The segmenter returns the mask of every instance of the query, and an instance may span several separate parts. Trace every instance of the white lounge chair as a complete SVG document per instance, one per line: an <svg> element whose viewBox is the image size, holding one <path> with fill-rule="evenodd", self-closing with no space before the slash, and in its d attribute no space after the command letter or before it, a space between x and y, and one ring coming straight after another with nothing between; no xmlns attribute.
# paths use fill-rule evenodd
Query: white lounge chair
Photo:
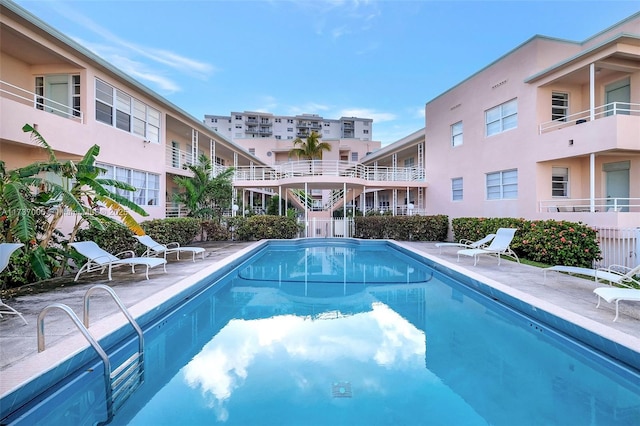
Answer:
<svg viewBox="0 0 640 426"><path fill-rule="evenodd" d="M593 277L595 282L600 282L600 280L609 281L610 285L616 284L625 286L627 287L635 285L640 287L640 281L634 277L640 274L640 264L633 268L629 268L621 265L612 265L607 268L602 268L596 269L571 266L557 265L543 269L545 280L547 271L563 272L572 275L581 275Z"/></svg>
<svg viewBox="0 0 640 426"><path fill-rule="evenodd" d="M147 235L142 236L133 236L142 244L146 247L146 251L141 255L144 257L154 257L162 255L166 259L167 254L176 253L178 261L180 258L180 253L185 252L192 253L192 261L195 262L196 254L201 254L203 261L204 259L205 249L201 247L192 247L180 246L179 242L174 242L166 244L160 244Z"/></svg>
<svg viewBox="0 0 640 426"><path fill-rule="evenodd" d="M598 303L596 308L598 308L602 299L603 299L609 303L615 302L616 312L613 322L618 319L619 311L619 301L640 301L640 289L630 288L608 287L597 287L594 291L598 296Z"/></svg>
<svg viewBox="0 0 640 426"><path fill-rule="evenodd" d="M508 256L514 258L519 264L519 260L517 256L510 247L511 242L517 230L516 228L501 228L497 230L495 237L487 247L482 248L466 249L460 250L457 252L458 256L458 262L460 259L460 255L472 257L474 258L474 267L477 263L479 255L493 255L498 257L498 264L500 266L501 256Z"/></svg>
<svg viewBox="0 0 640 426"><path fill-rule="evenodd" d="M495 236L495 234L489 234L482 239L475 241L466 239L462 239L457 242L444 242L436 243L434 247L440 248L440 252L442 252L442 248L445 247L471 248L481 248L486 247L489 243Z"/></svg>
<svg viewBox="0 0 640 426"><path fill-rule="evenodd" d="M124 265L130 265L133 273L135 273L135 265L141 265L146 266L145 278L149 279L149 269L163 264L164 271L166 274L166 259L143 257L137 257L119 258L119 256L129 253L135 257L134 251L126 251L113 255L101 248L94 241L73 242L69 244L74 249L89 260L80 268L74 280L77 281L81 273L99 270L103 273L105 269L108 269L108 278L112 281L112 268Z"/></svg>
<svg viewBox="0 0 640 426"><path fill-rule="evenodd" d="M0 273L8 266L11 256L15 251L24 246L24 244L20 243L0 243ZM3 314L16 315L20 317L25 324L28 324L21 313L16 310L10 306L6 304L0 299L0 318L2 318Z"/></svg>

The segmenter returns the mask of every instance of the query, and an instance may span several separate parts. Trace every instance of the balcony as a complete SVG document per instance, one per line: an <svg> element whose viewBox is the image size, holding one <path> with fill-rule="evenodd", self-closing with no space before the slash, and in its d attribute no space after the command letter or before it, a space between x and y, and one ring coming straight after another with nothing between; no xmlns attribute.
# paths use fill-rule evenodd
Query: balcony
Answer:
<svg viewBox="0 0 640 426"><path fill-rule="evenodd" d="M587 198L583 199L566 199L543 200L539 201L539 212L590 212L594 213L613 212L640 212L640 198L595 198L592 200Z"/></svg>
<svg viewBox="0 0 640 426"><path fill-rule="evenodd" d="M300 178L305 178L313 176L318 176L342 178L352 178L359 179L364 182L425 182L425 169L414 167L383 167L365 166L360 164L344 161L330 161L314 160L312 161L305 161L289 162L273 166L252 166L236 167L234 175L234 181L277 181L281 179Z"/></svg>
<svg viewBox="0 0 640 426"><path fill-rule="evenodd" d="M186 170L188 166L194 164L194 159L192 153L170 146L166 146L166 166L171 168L178 169Z"/></svg>
<svg viewBox="0 0 640 426"><path fill-rule="evenodd" d="M618 115L625 115L640 116L640 104L632 103L615 102L603 105L594 108L593 115L593 120L600 119L606 117ZM539 134L561 129L567 127L581 124L591 120L591 110L586 110L566 116L560 119L549 121L539 124Z"/></svg>
<svg viewBox="0 0 640 426"><path fill-rule="evenodd" d="M72 106L61 103L53 99L41 96L7 82L0 80L0 97L5 98L18 103L32 107L35 109L51 113L83 123L83 112L78 109L74 109Z"/></svg>

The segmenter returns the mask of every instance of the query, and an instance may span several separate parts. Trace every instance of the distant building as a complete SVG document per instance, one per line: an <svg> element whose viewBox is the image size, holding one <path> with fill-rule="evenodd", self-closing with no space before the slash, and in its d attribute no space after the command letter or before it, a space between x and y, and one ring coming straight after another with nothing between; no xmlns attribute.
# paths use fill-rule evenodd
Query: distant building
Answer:
<svg viewBox="0 0 640 426"><path fill-rule="evenodd" d="M304 114L292 116L280 116L264 112L231 112L230 116L214 115L205 115L204 124L230 140L254 138L271 138L279 140L292 140L299 137L304 139L314 131L326 139L356 139L366 141L373 140L372 119L353 117L342 117L338 119L328 119L315 114Z"/></svg>

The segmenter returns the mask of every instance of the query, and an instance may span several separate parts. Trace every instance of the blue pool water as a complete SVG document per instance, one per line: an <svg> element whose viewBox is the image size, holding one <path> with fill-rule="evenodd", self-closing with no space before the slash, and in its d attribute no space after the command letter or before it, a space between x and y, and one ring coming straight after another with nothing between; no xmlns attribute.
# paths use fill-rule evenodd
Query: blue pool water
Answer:
<svg viewBox="0 0 640 426"><path fill-rule="evenodd" d="M312 241L308 243L274 242L193 298L145 325L145 382L114 416L112 424L133 425L462 425L640 425L640 377L637 370L619 363L461 282L418 257L384 242ZM100 363L93 365L59 388L53 396L16 420L15 424L94 424L106 418ZM125 339L124 348L135 345L135 339Z"/></svg>

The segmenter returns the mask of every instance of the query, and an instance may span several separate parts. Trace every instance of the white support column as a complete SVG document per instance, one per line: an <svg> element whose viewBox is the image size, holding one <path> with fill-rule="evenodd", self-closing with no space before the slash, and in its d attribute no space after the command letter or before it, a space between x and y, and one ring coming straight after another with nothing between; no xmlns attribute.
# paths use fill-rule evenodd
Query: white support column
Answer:
<svg viewBox="0 0 640 426"><path fill-rule="evenodd" d="M278 186L278 215L281 216L282 214L282 207L281 209L282 203L282 187L280 186Z"/></svg>
<svg viewBox="0 0 640 426"><path fill-rule="evenodd" d="M590 121L593 121L595 118L595 63L591 63L590 66L590 95L589 93L590 99Z"/></svg>
<svg viewBox="0 0 640 426"><path fill-rule="evenodd" d="M346 223L347 205L347 193L346 182L344 182L343 185L343 219Z"/></svg>
<svg viewBox="0 0 640 426"><path fill-rule="evenodd" d="M361 202L361 209L363 217L366 216L366 186L363 186L363 188L362 192L360 196Z"/></svg>
<svg viewBox="0 0 640 426"><path fill-rule="evenodd" d="M595 212L595 153L591 153L590 156L590 183L589 181L590 189L590 212Z"/></svg>
<svg viewBox="0 0 640 426"><path fill-rule="evenodd" d="M215 158L215 140L211 139L210 138L209 149L209 157L212 165L211 176L214 177L217 175L217 170Z"/></svg>
<svg viewBox="0 0 640 426"><path fill-rule="evenodd" d="M308 238L309 234L309 229L308 223L309 225L308 208L309 208L308 203L309 192L308 191L308 184L309 183L305 182L304 190L305 194L305 200L304 204L305 208L305 234Z"/></svg>
<svg viewBox="0 0 640 426"><path fill-rule="evenodd" d="M193 129L192 130L192 142L191 146L192 150L192 160L194 165L198 164L198 134L197 130Z"/></svg>

